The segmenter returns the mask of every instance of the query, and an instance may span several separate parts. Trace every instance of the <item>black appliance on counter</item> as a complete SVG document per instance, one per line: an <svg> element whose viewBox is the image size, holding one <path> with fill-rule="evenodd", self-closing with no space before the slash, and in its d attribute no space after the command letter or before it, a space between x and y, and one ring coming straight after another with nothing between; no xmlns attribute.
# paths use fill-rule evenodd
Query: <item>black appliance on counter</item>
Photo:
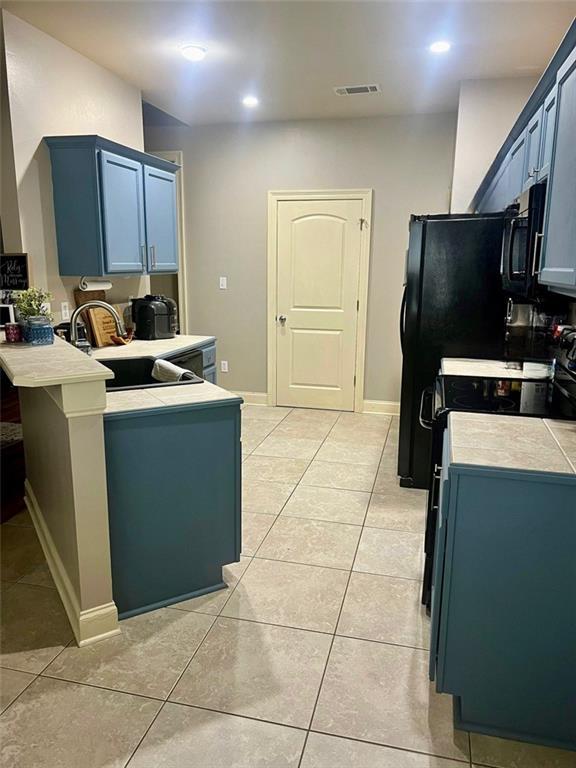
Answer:
<svg viewBox="0 0 576 768"><path fill-rule="evenodd" d="M143 298L138 298L132 301L132 319L136 327L135 332L136 338L143 340L153 340L174 338L178 330L177 317L177 306L174 300L163 295L147 295Z"/></svg>
<svg viewBox="0 0 576 768"><path fill-rule="evenodd" d="M501 268L503 289L509 294L526 299L533 299L538 295L546 292L546 288L539 288L537 278L542 242L546 193L546 182L535 184L519 198L517 206L508 209L503 240Z"/></svg>
<svg viewBox="0 0 576 768"><path fill-rule="evenodd" d="M401 487L429 488L430 432L422 423L425 411L430 412L433 392L430 386L437 374L442 357L501 358L504 351L505 321L505 298L501 283L501 260L503 236L506 214L411 216L410 234L406 265L406 281L401 313L401 340L403 356L398 465Z"/></svg>
<svg viewBox="0 0 576 768"><path fill-rule="evenodd" d="M425 561L422 591L422 602L430 611L431 599L431 587L440 486L440 478L444 431L447 426L448 414L452 411L489 412L511 416L526 416L576 420L576 329L563 331L555 357L549 365L541 364L542 369L548 368L546 375L538 374L533 363L506 363L510 371L510 378L495 378L487 376L446 375L441 372L436 379L434 390L434 404L431 418L424 423L431 437L431 459L428 471L431 481L428 495L425 537ZM513 378L522 371L525 378ZM509 446L503 445L500 450L506 451Z"/></svg>

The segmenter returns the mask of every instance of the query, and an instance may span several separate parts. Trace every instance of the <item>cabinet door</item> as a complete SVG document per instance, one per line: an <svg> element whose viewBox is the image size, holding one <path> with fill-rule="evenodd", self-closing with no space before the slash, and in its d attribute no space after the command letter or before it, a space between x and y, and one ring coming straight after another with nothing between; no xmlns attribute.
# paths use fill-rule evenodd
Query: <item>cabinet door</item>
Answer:
<svg viewBox="0 0 576 768"><path fill-rule="evenodd" d="M146 223L146 231L148 251L148 271L153 272L178 272L177 204L176 191L176 174L145 165L144 172Z"/></svg>
<svg viewBox="0 0 576 768"><path fill-rule="evenodd" d="M548 188L543 250L541 264L540 282L560 287L573 293L576 289L576 217L574 213L576 206L576 144L575 137L576 115L576 51L575 49L558 72L557 81L557 92L556 121Z"/></svg>
<svg viewBox="0 0 576 768"><path fill-rule="evenodd" d="M515 142L510 151L510 158L506 172L507 177L506 182L506 201L504 207L513 203L522 192L525 162L526 144L526 131L521 135Z"/></svg>
<svg viewBox="0 0 576 768"><path fill-rule="evenodd" d="M105 268L105 273L141 273L145 271L145 238L142 163L102 150L100 154L100 176Z"/></svg>
<svg viewBox="0 0 576 768"><path fill-rule="evenodd" d="M556 85L545 99L543 107L541 126L541 133L540 152L538 164L538 181L542 180L548 176L550 168L550 164L552 153L556 115L557 91Z"/></svg>
<svg viewBox="0 0 576 768"><path fill-rule="evenodd" d="M527 189L536 181L539 170L539 163L541 139L541 133L543 110L542 105L529 122L526 131L526 137L525 156L522 189L523 191Z"/></svg>

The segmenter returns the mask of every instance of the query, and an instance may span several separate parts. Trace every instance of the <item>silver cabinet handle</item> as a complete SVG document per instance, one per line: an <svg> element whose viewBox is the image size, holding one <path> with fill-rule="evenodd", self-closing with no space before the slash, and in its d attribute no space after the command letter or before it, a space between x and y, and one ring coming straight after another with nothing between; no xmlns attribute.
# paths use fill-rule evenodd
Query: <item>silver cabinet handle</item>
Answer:
<svg viewBox="0 0 576 768"><path fill-rule="evenodd" d="M279 315L277 318L278 322L283 326L285 325L287 320L287 316L283 315Z"/></svg>
<svg viewBox="0 0 576 768"><path fill-rule="evenodd" d="M543 233L536 233L534 241L533 259L532 268L532 276L540 274L540 266L542 247L542 243L544 235Z"/></svg>
<svg viewBox="0 0 576 768"><path fill-rule="evenodd" d="M150 254L152 269L156 269L157 264L156 263L156 246L151 244L150 249Z"/></svg>

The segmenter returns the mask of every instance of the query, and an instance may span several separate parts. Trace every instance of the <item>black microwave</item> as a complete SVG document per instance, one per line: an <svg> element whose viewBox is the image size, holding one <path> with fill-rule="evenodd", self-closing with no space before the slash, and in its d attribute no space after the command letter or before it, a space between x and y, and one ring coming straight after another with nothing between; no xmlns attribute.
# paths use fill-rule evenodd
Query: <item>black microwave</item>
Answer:
<svg viewBox="0 0 576 768"><path fill-rule="evenodd" d="M507 294L528 299L534 299L539 291L537 278L542 241L546 187L544 182L532 186L519 200L518 204L509 208L505 220L502 250L501 272L503 289Z"/></svg>

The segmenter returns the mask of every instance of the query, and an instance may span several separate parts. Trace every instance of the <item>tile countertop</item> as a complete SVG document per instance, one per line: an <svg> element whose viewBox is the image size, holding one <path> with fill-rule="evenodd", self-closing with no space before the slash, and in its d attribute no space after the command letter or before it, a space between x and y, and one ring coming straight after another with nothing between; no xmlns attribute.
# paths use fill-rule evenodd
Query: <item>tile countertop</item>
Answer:
<svg viewBox="0 0 576 768"><path fill-rule="evenodd" d="M452 412L449 416L449 424L451 439L451 462L458 464L497 467L505 469L530 470L571 474L576 475L576 422L483 413Z"/></svg>
<svg viewBox="0 0 576 768"><path fill-rule="evenodd" d="M552 374L552 365L545 363L516 363L499 360L481 360L462 358L442 358L440 371L441 375L484 377L502 379L528 379L532 380L549 378Z"/></svg>
<svg viewBox="0 0 576 768"><path fill-rule="evenodd" d="M202 383L192 384L179 384L164 387L107 392L107 406L103 417L113 414L146 410L167 408L173 406L191 405L217 401L240 400L238 396L204 380Z"/></svg>
<svg viewBox="0 0 576 768"><path fill-rule="evenodd" d="M127 345L103 347L91 350L93 359L98 360L127 359L137 357L145 357L162 358L181 351L190 350L216 342L215 336L178 335L172 339L158 340L134 340Z"/></svg>
<svg viewBox="0 0 576 768"><path fill-rule="evenodd" d="M14 386L27 387L44 387L57 385L110 379L114 376L111 371L84 353L57 337L54 340L54 344L47 345L15 344L5 343L3 332L0 338L0 365Z"/></svg>

